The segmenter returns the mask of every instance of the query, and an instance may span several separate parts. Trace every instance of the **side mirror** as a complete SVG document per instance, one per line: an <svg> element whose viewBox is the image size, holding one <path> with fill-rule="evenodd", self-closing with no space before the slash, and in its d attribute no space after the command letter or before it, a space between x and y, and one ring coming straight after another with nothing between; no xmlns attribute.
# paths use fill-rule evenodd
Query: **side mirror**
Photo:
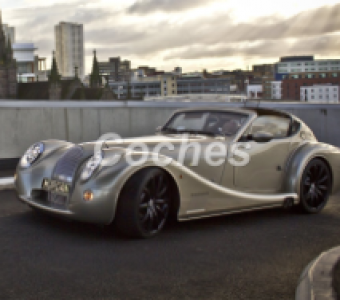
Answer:
<svg viewBox="0 0 340 300"><path fill-rule="evenodd" d="M260 143L263 143L268 142L274 138L273 134L264 131L260 131L255 133L251 136L253 141Z"/></svg>
<svg viewBox="0 0 340 300"><path fill-rule="evenodd" d="M158 126L156 129L156 134L161 132L162 130L162 126Z"/></svg>

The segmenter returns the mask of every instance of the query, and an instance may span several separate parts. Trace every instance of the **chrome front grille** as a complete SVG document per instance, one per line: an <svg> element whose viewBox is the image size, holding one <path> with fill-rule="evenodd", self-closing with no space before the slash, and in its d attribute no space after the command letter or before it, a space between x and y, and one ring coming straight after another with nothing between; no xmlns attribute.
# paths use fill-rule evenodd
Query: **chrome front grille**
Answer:
<svg viewBox="0 0 340 300"><path fill-rule="evenodd" d="M83 158L84 152L83 154L83 149L79 146L75 146L70 149L65 153L63 155L59 160L56 165L53 174L53 179L64 181L71 183L75 174L76 171Z"/></svg>

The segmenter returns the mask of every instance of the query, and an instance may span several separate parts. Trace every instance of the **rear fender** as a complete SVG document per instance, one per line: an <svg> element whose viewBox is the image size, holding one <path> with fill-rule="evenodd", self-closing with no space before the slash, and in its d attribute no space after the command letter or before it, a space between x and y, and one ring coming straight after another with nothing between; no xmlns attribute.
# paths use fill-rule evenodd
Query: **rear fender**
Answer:
<svg viewBox="0 0 340 300"><path fill-rule="evenodd" d="M317 158L324 160L329 167L332 175L333 182L332 193L334 193L339 190L339 184L340 158L340 154L339 149L330 145L316 142L307 142L295 150L294 153L287 164L287 167L285 171L285 180L283 186L283 190L288 193L295 193L300 194L300 184L302 176L306 166L312 159Z"/></svg>

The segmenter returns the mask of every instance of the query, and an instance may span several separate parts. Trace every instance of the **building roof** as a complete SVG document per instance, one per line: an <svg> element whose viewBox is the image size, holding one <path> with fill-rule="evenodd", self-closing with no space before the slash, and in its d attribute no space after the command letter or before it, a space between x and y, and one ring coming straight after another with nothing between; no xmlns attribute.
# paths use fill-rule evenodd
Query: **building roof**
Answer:
<svg viewBox="0 0 340 300"><path fill-rule="evenodd" d="M12 46L13 50L19 51L22 50L22 51L27 50L34 51L38 49L33 45L35 44L31 43L13 43Z"/></svg>
<svg viewBox="0 0 340 300"><path fill-rule="evenodd" d="M314 56L285 56L287 57L282 57L280 58L280 62L288 62L305 61L314 61Z"/></svg>

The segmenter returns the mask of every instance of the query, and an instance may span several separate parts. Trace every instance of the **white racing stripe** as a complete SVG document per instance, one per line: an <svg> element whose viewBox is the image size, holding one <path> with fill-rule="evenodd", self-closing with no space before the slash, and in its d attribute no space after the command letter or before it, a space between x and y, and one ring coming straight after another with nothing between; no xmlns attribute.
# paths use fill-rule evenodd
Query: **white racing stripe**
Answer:
<svg viewBox="0 0 340 300"><path fill-rule="evenodd" d="M0 191L3 190L9 189L13 189L14 187L14 177L9 177L5 178L0 178Z"/></svg>

